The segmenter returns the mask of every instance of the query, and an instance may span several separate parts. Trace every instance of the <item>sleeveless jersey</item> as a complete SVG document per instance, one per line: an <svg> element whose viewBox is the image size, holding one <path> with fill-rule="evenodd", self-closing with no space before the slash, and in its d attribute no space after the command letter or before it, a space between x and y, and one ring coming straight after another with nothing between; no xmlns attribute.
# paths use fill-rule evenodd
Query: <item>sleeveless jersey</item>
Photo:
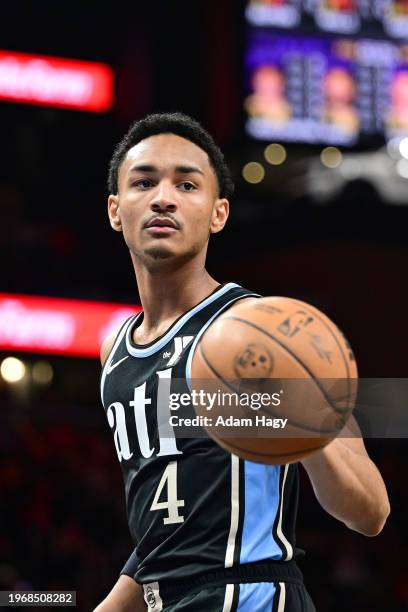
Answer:
<svg viewBox="0 0 408 612"><path fill-rule="evenodd" d="M233 283L220 286L210 295L175 321L164 335L147 345L139 346L132 341L133 331L141 321L142 313L130 318L120 330L101 375L101 396L124 477L128 521L138 560L134 578L139 583L186 579L208 570L263 560L289 560L296 555L294 533L298 495L298 474L296 465L277 466L263 465L240 459L222 449L208 437L178 438L169 423L169 398L172 388L172 380L183 381L187 393L192 356L199 338L214 319L238 300L250 296L261 297Z"/></svg>

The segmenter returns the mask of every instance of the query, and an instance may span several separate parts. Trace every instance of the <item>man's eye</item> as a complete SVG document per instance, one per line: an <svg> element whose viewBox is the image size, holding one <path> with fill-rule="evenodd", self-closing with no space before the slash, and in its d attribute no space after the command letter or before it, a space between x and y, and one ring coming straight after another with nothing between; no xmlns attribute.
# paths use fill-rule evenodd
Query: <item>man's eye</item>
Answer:
<svg viewBox="0 0 408 612"><path fill-rule="evenodd" d="M184 182L179 185L182 186L183 190L187 191L191 191L195 189L196 189L195 185L189 182Z"/></svg>
<svg viewBox="0 0 408 612"><path fill-rule="evenodd" d="M143 179L136 181L133 185L142 189L147 189L151 187L153 183L148 179Z"/></svg>

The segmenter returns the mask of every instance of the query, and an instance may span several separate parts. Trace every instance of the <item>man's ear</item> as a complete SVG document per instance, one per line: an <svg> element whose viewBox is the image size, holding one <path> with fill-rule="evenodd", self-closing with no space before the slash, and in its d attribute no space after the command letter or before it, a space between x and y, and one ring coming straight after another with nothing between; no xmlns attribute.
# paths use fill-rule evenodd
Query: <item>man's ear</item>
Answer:
<svg viewBox="0 0 408 612"><path fill-rule="evenodd" d="M122 226L120 217L119 204L119 196L110 194L108 198L108 213L110 221L111 227L116 231L122 231Z"/></svg>
<svg viewBox="0 0 408 612"><path fill-rule="evenodd" d="M210 233L217 233L221 231L224 227L228 218L229 214L229 201L225 198L217 198L214 204L210 228Z"/></svg>

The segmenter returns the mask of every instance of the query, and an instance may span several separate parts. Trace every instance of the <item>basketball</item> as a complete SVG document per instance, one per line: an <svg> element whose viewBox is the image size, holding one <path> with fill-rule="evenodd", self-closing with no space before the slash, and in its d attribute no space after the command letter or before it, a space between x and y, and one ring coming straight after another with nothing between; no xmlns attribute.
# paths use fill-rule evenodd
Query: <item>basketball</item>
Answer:
<svg viewBox="0 0 408 612"><path fill-rule="evenodd" d="M285 464L295 462L324 447L341 432L354 407L357 390L357 367L353 353L343 334L329 318L313 306L298 300L284 297L268 297L246 300L230 308L210 325L199 340L194 352L191 371L192 387L216 390L218 401L213 403L210 410L208 405L194 406L197 415L211 415L211 424L205 427L208 433L220 446L244 459L267 464ZM263 397L275 400L260 406L259 399ZM250 402L255 396L258 401L254 409ZM227 406L220 398L225 396L230 400ZM240 399L245 396L246 401L243 405Z"/></svg>

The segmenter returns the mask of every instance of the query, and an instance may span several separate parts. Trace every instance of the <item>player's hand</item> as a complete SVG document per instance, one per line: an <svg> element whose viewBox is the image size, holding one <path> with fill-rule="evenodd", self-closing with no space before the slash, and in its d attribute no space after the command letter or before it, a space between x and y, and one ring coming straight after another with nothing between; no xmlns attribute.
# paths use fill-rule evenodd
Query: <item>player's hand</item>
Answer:
<svg viewBox="0 0 408 612"><path fill-rule="evenodd" d="M95 608L94 612L146 612L147 608L143 596L143 588L131 578L125 575L122 575L104 600Z"/></svg>

